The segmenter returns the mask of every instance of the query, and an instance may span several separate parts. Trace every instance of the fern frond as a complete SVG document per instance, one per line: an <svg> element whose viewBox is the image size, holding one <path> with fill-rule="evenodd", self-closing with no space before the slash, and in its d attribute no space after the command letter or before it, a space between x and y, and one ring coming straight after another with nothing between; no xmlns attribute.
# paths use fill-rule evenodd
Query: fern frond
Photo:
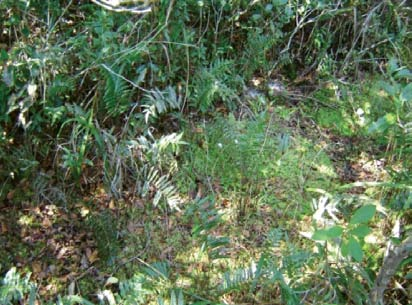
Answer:
<svg viewBox="0 0 412 305"><path fill-rule="evenodd" d="M242 81L234 74L234 62L230 60L225 60L217 59L208 67L203 67L199 72L194 82L196 87L194 88L196 99L194 104L200 111L205 112L212 106L215 101L219 99L232 108L232 102L238 100L236 89Z"/></svg>
<svg viewBox="0 0 412 305"><path fill-rule="evenodd" d="M144 103L142 107L144 108L143 112L145 116L146 123L148 123L150 118L156 118L161 115L173 110L179 110L182 105L182 98L176 94L175 88L168 86L166 90L162 91L156 88L149 93L145 95L143 103Z"/></svg>
<svg viewBox="0 0 412 305"><path fill-rule="evenodd" d="M244 284L248 283L253 280L254 280L257 274L257 269L256 265L253 261L249 267L237 269L234 271L224 272L222 282L220 289L226 292L241 289Z"/></svg>
<svg viewBox="0 0 412 305"><path fill-rule="evenodd" d="M117 116L125 112L130 106L131 90L124 79L120 77L125 67L120 67L119 71L115 71L115 73L112 73L113 69L111 70L104 69L103 72L105 83L103 98L103 106L104 108L110 116Z"/></svg>

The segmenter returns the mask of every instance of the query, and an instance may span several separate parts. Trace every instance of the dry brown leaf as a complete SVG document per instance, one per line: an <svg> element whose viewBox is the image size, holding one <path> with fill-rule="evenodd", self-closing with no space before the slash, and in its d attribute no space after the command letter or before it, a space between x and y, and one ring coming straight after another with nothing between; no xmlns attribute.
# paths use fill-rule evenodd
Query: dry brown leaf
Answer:
<svg viewBox="0 0 412 305"><path fill-rule="evenodd" d="M90 250L89 247L86 251L86 253L87 257L90 263L92 264L99 259L98 255L98 251L97 249L93 251L89 251L89 253L87 250Z"/></svg>
<svg viewBox="0 0 412 305"><path fill-rule="evenodd" d="M34 261L31 265L33 273L35 274L39 274L42 270L42 263L38 261Z"/></svg>
<svg viewBox="0 0 412 305"><path fill-rule="evenodd" d="M50 228L52 225L52 223L48 217L45 217L42 221L42 226L45 228Z"/></svg>
<svg viewBox="0 0 412 305"><path fill-rule="evenodd" d="M6 224L2 222L0 228L1 226L1 231L2 235L3 233L7 233L8 231L7 225Z"/></svg>
<svg viewBox="0 0 412 305"><path fill-rule="evenodd" d="M11 190L13 191L8 192L7 197L7 199L11 201L14 197L15 191L16 190Z"/></svg>
<svg viewBox="0 0 412 305"><path fill-rule="evenodd" d="M59 251L59 252L56 257L56 258L60 260L61 259L64 257L65 253L69 250L68 248L63 246Z"/></svg>

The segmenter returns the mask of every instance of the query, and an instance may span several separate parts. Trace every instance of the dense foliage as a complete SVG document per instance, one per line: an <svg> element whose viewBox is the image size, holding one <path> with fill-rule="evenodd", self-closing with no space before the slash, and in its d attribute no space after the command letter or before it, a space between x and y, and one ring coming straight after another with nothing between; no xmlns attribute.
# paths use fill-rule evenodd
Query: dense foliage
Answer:
<svg viewBox="0 0 412 305"><path fill-rule="evenodd" d="M412 157L412 97L411 10L406 1L189 0L121 1L46 0L6 0L0 1L0 236L0 304L407 304L412 297Z"/></svg>

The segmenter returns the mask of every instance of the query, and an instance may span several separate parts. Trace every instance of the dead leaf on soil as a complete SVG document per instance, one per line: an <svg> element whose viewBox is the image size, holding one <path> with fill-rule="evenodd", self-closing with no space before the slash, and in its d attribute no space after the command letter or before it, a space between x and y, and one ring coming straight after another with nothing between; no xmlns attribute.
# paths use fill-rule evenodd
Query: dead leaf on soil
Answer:
<svg viewBox="0 0 412 305"><path fill-rule="evenodd" d="M50 228L52 225L52 223L48 217L46 217L42 220L42 224L43 228Z"/></svg>
<svg viewBox="0 0 412 305"><path fill-rule="evenodd" d="M98 251L97 249L93 251L90 248L86 248L86 254L88 261L92 264L99 259L98 255Z"/></svg>
<svg viewBox="0 0 412 305"><path fill-rule="evenodd" d="M38 261L34 261L31 266L32 268L33 273L36 274L40 274L40 273L42 270L42 263Z"/></svg>

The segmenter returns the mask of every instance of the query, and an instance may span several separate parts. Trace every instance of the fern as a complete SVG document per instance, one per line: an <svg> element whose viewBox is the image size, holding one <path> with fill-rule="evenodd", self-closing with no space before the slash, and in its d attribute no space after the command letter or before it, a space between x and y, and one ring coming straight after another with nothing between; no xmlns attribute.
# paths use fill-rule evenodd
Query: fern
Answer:
<svg viewBox="0 0 412 305"><path fill-rule="evenodd" d="M103 106L104 108L110 116L117 116L125 112L130 107L131 91L125 80L122 75L125 65L121 65L116 72L114 67L110 68L105 68L103 73L105 84L103 98Z"/></svg>
<svg viewBox="0 0 412 305"><path fill-rule="evenodd" d="M151 167L148 174L146 177L145 182L143 186L141 194L143 198L147 197L151 190L155 191L154 192L153 200L153 204L156 208L162 198L164 198L170 208L174 209L178 209L178 206L181 201L180 197L176 189L171 182L169 175L160 175L158 170Z"/></svg>
<svg viewBox="0 0 412 305"><path fill-rule="evenodd" d="M171 176L177 169L177 162L174 156L178 153L180 145L185 144L181 139L183 134L172 134L161 137L157 140L149 131L146 136L142 135L136 140L123 141L117 142L115 137L108 132L104 134L107 151L105 165L105 181L115 198L121 198L124 185L130 185L130 179L134 179L135 190L136 194L143 198L152 200L154 206L158 206L161 200L165 200L168 206L173 209L177 209L181 201L178 191L172 183Z"/></svg>
<svg viewBox="0 0 412 305"><path fill-rule="evenodd" d="M37 289L35 285L29 280L31 275L29 272L23 279L17 271L15 267L12 267L6 274L4 278L1 282L0 291L0 303L6 305L11 305L17 302L23 304L23 302L30 305L34 305L36 301L36 297ZM28 298L26 297L28 293Z"/></svg>
<svg viewBox="0 0 412 305"><path fill-rule="evenodd" d="M145 287L147 280L146 276L142 274L135 274L132 278L125 281L121 281L119 284L119 293L124 305L147 304L145 296L153 293Z"/></svg>
<svg viewBox="0 0 412 305"><path fill-rule="evenodd" d="M172 110L179 110L182 106L182 100L181 96L177 95L175 89L169 86L164 92L156 88L149 93L145 95L143 108L144 108L143 112L145 116L146 123L148 123L151 118L156 119L161 115L166 113Z"/></svg>
<svg viewBox="0 0 412 305"><path fill-rule="evenodd" d="M257 274L257 269L256 265L253 261L249 267L237 269L234 271L225 272L223 275L223 281L221 285L221 290L227 292L235 290L242 290L244 284L248 283L255 279Z"/></svg>
<svg viewBox="0 0 412 305"><path fill-rule="evenodd" d="M247 79L251 78L254 73L258 70L263 70L260 72L266 72L270 69L270 64L267 59L267 53L272 49L275 44L277 40L273 35L266 35L255 32L248 35L248 39L246 47L243 53L242 64L243 74Z"/></svg>
<svg viewBox="0 0 412 305"><path fill-rule="evenodd" d="M234 74L234 62L230 60L222 60L218 59L212 63L210 67L200 69L199 73L194 82L195 86L195 97L194 106L198 108L201 112L205 112L219 99L224 102L226 106L233 110L234 106L234 101L238 101L237 88L242 86L242 80Z"/></svg>

